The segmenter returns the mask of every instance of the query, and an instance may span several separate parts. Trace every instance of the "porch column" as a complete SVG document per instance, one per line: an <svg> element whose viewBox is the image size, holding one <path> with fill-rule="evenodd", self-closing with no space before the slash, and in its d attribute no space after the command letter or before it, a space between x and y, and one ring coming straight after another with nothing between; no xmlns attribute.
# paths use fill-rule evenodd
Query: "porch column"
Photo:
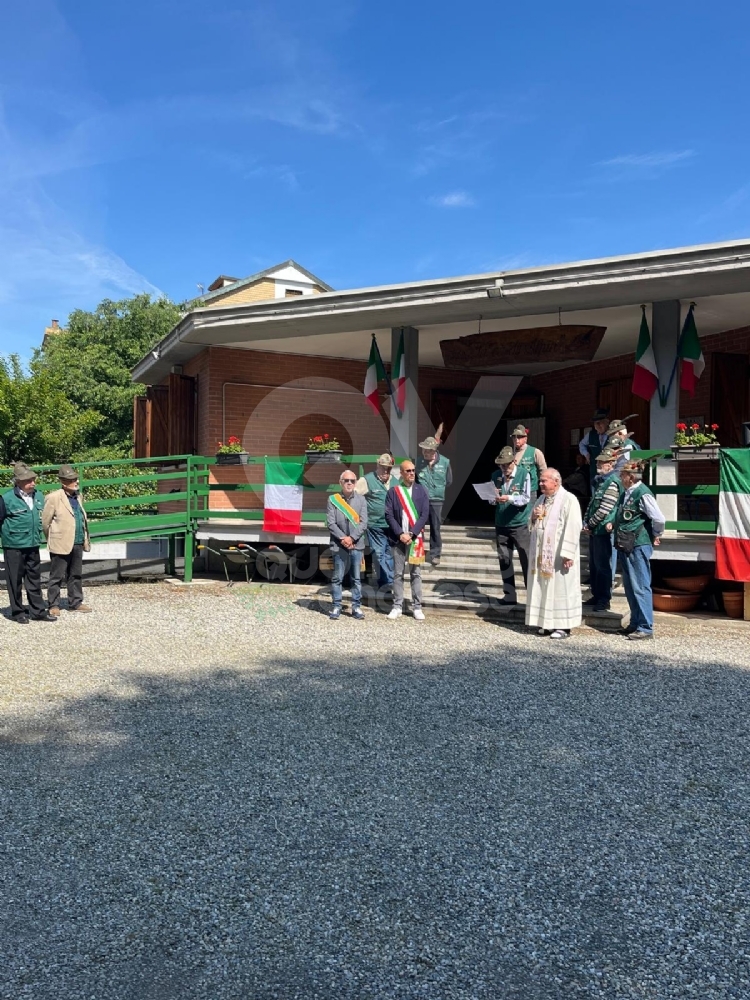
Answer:
<svg viewBox="0 0 750 1000"><path fill-rule="evenodd" d="M398 350L402 328L404 335L404 349L406 380L406 399L404 411L401 417L397 416L394 405L390 406L390 448L396 458L400 455L407 456L416 462L418 447L418 416L419 410L418 387L418 359L419 331L411 327L392 328L391 353L391 377L394 376L393 366Z"/></svg>
<svg viewBox="0 0 750 1000"><path fill-rule="evenodd" d="M652 303L652 342L660 383L666 388L672 371L681 330L681 305L678 299ZM657 393L652 399L650 405L650 449L662 448L667 449L673 444L676 423L679 419L679 380L676 376L665 406L661 406ZM661 459L657 464L656 481L659 485L677 485L678 463ZM662 496L656 498L667 520L677 520L677 496Z"/></svg>

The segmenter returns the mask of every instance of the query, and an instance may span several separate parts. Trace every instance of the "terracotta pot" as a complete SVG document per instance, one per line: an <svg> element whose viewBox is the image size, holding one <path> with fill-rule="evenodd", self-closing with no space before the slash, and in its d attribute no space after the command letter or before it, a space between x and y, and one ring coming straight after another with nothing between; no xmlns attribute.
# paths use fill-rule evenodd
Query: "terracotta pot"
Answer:
<svg viewBox="0 0 750 1000"><path fill-rule="evenodd" d="M726 615L731 618L740 619L743 617L744 609L744 593L741 591L723 591L722 598Z"/></svg>
<svg viewBox="0 0 750 1000"><path fill-rule="evenodd" d="M683 593L659 592L656 589L653 594L653 606L655 610L676 613L684 613L694 610L697 606L700 600L700 594Z"/></svg>
<svg viewBox="0 0 750 1000"><path fill-rule="evenodd" d="M702 592L709 584L711 580L711 574L702 574L680 577L665 577L664 582L667 588L671 591L675 591L694 594Z"/></svg>

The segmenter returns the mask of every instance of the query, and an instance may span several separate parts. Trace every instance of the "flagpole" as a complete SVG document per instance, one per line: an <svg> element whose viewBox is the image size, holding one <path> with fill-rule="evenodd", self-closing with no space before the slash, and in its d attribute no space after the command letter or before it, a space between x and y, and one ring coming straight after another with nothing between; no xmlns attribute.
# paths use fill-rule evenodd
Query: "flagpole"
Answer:
<svg viewBox="0 0 750 1000"><path fill-rule="evenodd" d="M375 333L372 333L372 339L374 342L376 351L384 373L389 395L393 398L393 389L392 384L381 355Z"/></svg>
<svg viewBox="0 0 750 1000"><path fill-rule="evenodd" d="M665 407L672 387L678 364L680 357L680 350L685 331L687 325L688 319L692 314L696 304L695 302L691 302L683 326L677 345L675 359L667 388L665 394L660 387L660 406Z"/></svg>

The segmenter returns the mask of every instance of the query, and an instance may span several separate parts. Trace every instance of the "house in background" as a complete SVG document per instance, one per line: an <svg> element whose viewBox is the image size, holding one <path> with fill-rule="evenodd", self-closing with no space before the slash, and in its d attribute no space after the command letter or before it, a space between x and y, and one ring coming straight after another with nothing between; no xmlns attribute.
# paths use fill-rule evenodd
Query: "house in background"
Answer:
<svg viewBox="0 0 750 1000"><path fill-rule="evenodd" d="M742 422L749 419L748 382L750 355L750 239L463 277L336 291L292 260L241 280L221 275L195 308L134 368L133 379L149 387L135 405L136 457L214 453L218 441L237 434L250 454L302 454L309 437L324 432L338 436L345 453L376 454L386 449L414 456L419 441L443 421L448 436L444 447L457 468L472 453L472 441L459 417L472 413L490 433L485 447L465 471L464 488L451 497L453 520L473 520L477 502L469 483L488 479L498 448L507 441L509 426L521 420L532 428L530 438L564 474L573 467L578 442L598 406L609 406L612 418L637 413L632 430L641 447L669 448L678 419L692 417L720 424L719 441L726 447L742 445ZM635 352L644 302L662 383L669 379L684 318L692 301L707 367L693 399L674 387L664 407L656 395L649 403L630 394ZM393 358L403 330L406 351L407 403L403 416L374 418L364 399L363 388L372 335L376 335L386 365ZM212 492L211 506L240 510L261 503L252 493ZM681 472L685 482L715 482L717 466L697 461ZM216 483L229 483L246 472L217 466L213 471ZM660 483L675 483L678 469L671 461L660 466ZM677 520L676 498L664 497L668 519Z"/></svg>

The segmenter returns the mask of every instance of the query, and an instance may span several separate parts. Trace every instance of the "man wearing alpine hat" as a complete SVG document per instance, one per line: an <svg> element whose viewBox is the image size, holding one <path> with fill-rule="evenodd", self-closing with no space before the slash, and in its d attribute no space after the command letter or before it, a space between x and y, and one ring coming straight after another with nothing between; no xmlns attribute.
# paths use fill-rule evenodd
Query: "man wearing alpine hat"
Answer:
<svg viewBox="0 0 750 1000"><path fill-rule="evenodd" d="M387 524L385 517L385 503L388 490L399 482L397 477L393 475L394 459L391 453L385 452L378 457L375 469L359 479L355 487L356 493L365 497L367 508L367 538L378 568L378 587L391 587L393 580L393 561L390 543L386 534Z"/></svg>
<svg viewBox="0 0 750 1000"><path fill-rule="evenodd" d="M622 420L615 420L610 422L607 429L608 445L617 455L614 470L618 475L626 464L630 461L631 452L640 450L639 446L629 435L627 421L638 414L631 414Z"/></svg>
<svg viewBox="0 0 750 1000"><path fill-rule="evenodd" d="M531 476L527 470L516 465L513 449L509 446L504 446L494 461L500 468L492 474L491 479L496 488L495 511L495 522L496 544L503 584L504 596L500 603L504 605L515 605L517 601L513 564L513 549L517 549L525 585L528 577L528 555L530 543L530 535L528 526L529 506L531 499Z"/></svg>
<svg viewBox="0 0 750 1000"><path fill-rule="evenodd" d="M592 485L597 475L596 461L597 457L606 446L608 441L609 409L598 408L595 412L592 419L593 426L588 433L579 443L579 453L584 456L589 467L590 478Z"/></svg>
<svg viewBox="0 0 750 1000"><path fill-rule="evenodd" d="M439 566L442 547L441 531L442 509L447 488L452 482L452 472L449 459L438 452L439 442L437 437L429 436L418 444L423 453L417 461L417 481L427 490L430 503L429 523L430 533L430 546L427 560L434 566Z"/></svg>
<svg viewBox="0 0 750 1000"><path fill-rule="evenodd" d="M25 625L30 621L56 622L56 618L48 613L41 591L40 545L43 541L41 520L44 502L42 492L36 489L37 474L23 462L16 462L13 469L14 487L0 496L0 540L2 544L12 621ZM23 606L23 584L25 586L29 608Z"/></svg>
<svg viewBox="0 0 750 1000"><path fill-rule="evenodd" d="M42 515L42 528L47 539L50 556L50 571L48 587L49 613L56 617L60 615L59 604L61 585L67 582L68 610L74 612L90 612L91 608L83 603L82 576L82 564L83 552L91 550L87 517L79 493L79 475L71 465L63 464L57 473L62 487L47 494Z"/></svg>
<svg viewBox="0 0 750 1000"><path fill-rule="evenodd" d="M539 478L542 472L547 469L547 463L541 450L528 444L528 429L520 423L514 429L510 435L513 446L516 467L525 469L531 477L531 491L532 499L536 498L539 488Z"/></svg>
<svg viewBox="0 0 750 1000"><path fill-rule="evenodd" d="M615 519L616 509L623 491L619 476L614 471L616 453L606 447L596 458L597 476L594 481L594 492L583 519L583 530L589 534L589 561L591 596L584 604L593 606L593 611L609 611L617 561L617 554L613 544L613 536L608 527Z"/></svg>

